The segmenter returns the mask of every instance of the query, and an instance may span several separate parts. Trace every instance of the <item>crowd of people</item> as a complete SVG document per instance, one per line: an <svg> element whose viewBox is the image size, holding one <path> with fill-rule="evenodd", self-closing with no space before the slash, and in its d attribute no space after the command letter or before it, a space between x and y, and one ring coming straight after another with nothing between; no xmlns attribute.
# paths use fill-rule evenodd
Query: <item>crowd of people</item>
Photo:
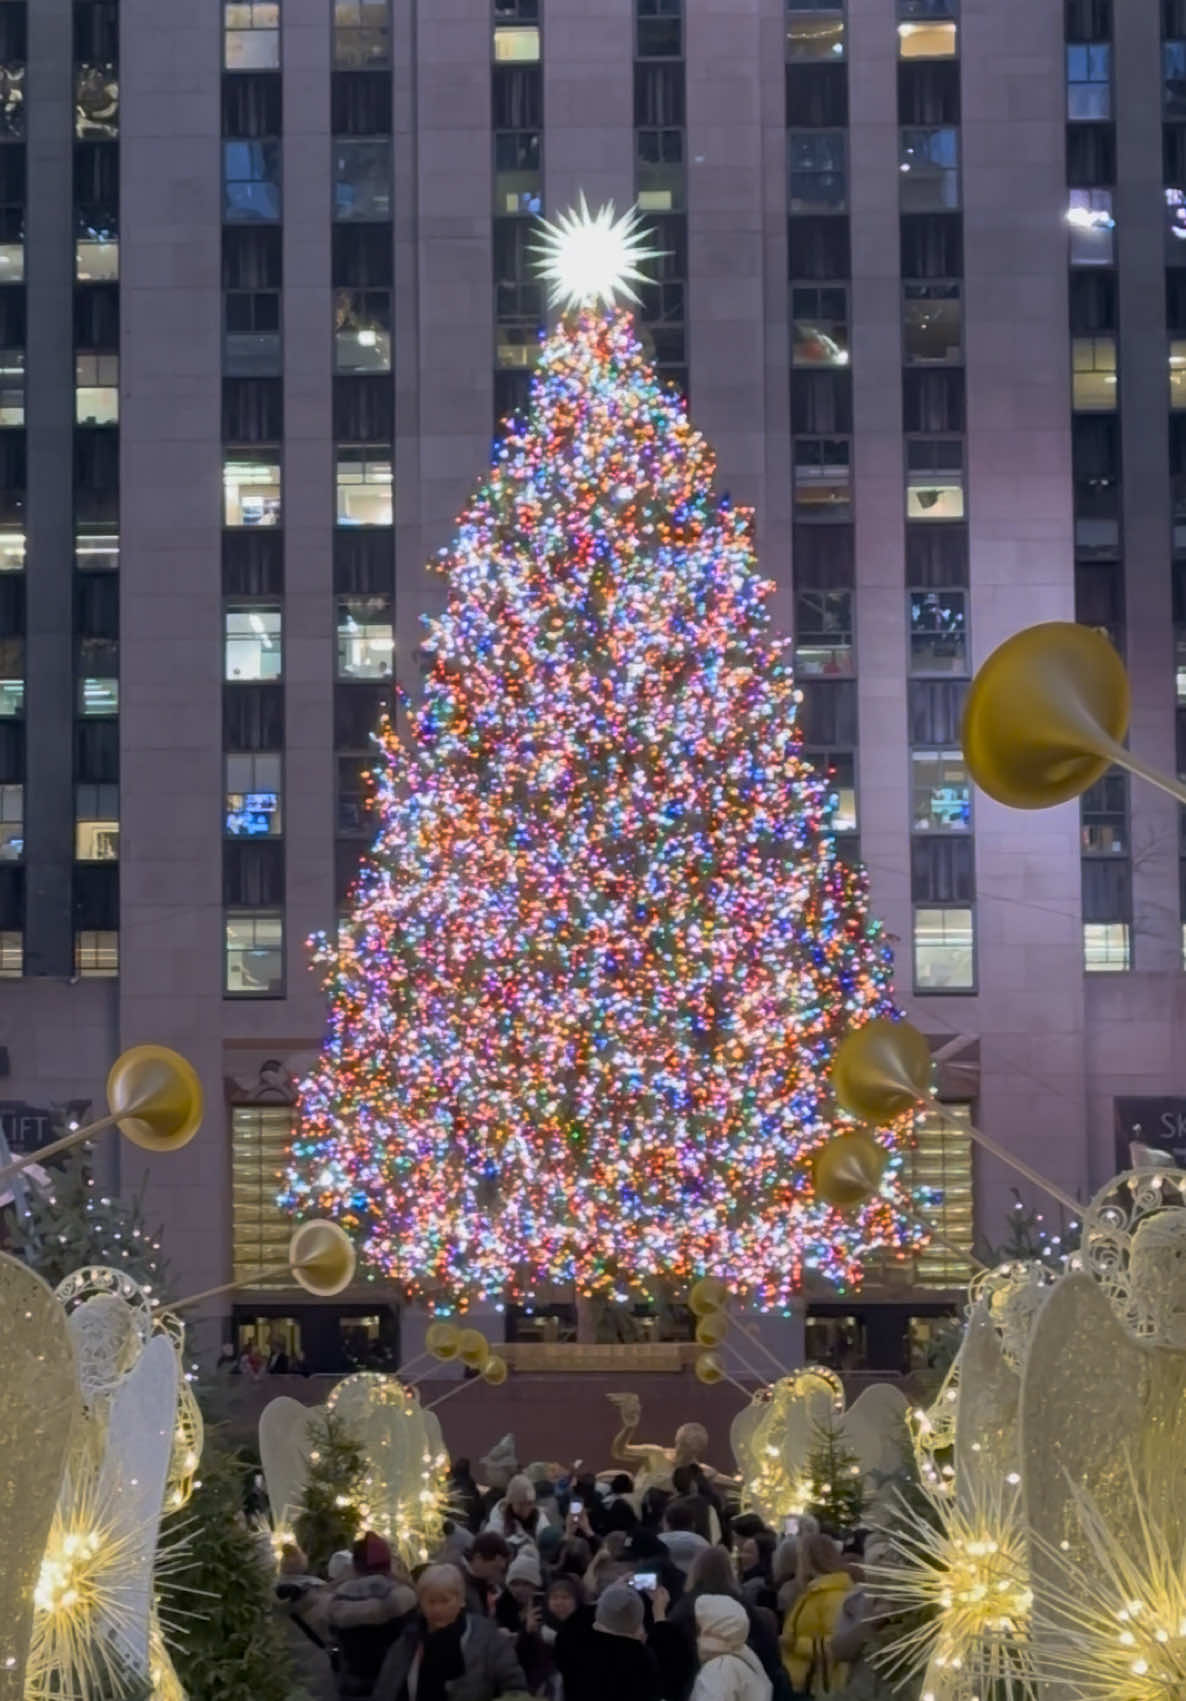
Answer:
<svg viewBox="0 0 1186 1701"><path fill-rule="evenodd" d="M864 1580L864 1532L829 1530L807 1515L773 1531L755 1514L741 1514L726 1485L695 1460L678 1465L663 1484L624 1473L600 1476L539 1465L481 1488L464 1458L453 1464L449 1482L451 1516L433 1561L411 1575L373 1531L330 1561L326 1578L310 1577L304 1555L286 1547L277 1591L304 1637L323 1653L324 1696L339 1701L495 1701L501 1697L544 1697L548 1701L786 1701L879 1693L865 1656L879 1623L878 1606Z"/></svg>

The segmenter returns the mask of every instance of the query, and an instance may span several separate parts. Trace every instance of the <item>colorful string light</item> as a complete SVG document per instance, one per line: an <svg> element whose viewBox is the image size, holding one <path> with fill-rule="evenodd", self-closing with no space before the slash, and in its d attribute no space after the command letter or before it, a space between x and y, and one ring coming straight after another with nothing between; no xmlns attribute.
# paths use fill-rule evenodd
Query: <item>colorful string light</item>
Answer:
<svg viewBox="0 0 1186 1701"><path fill-rule="evenodd" d="M750 514L712 496L712 452L647 364L628 312L580 313L543 344L529 420L512 424L439 567L449 581L448 611L428 625L434 667L407 739L384 725L373 802L379 829L337 940L315 942L331 1005L325 1050L304 1086L282 1201L295 1214L331 1213L357 1238L364 1263L436 1305L528 1296L546 1282L626 1293L711 1270L762 1309L788 1304L809 1270L848 1286L876 1248L904 1249L923 1237L898 1214L898 1157L869 1207L845 1218L813 1197L809 1156L836 1131L826 1072L838 1036L852 1024L889 1010L890 955L879 925L867 917L865 879L837 859L830 823L836 800L801 755L795 684L766 607L772 586L757 575ZM878 1135L895 1151L901 1129Z"/></svg>

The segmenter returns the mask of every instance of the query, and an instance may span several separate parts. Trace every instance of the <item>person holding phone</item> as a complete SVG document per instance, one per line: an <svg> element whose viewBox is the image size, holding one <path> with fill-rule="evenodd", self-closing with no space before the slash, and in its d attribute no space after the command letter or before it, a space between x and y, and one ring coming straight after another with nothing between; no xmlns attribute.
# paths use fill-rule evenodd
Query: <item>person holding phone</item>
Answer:
<svg viewBox="0 0 1186 1701"><path fill-rule="evenodd" d="M644 1596L638 1589L621 1583L609 1585L598 1601L592 1632L588 1636L558 1637L555 1652L564 1687L564 1701L661 1701L664 1694L659 1663L646 1638Z"/></svg>

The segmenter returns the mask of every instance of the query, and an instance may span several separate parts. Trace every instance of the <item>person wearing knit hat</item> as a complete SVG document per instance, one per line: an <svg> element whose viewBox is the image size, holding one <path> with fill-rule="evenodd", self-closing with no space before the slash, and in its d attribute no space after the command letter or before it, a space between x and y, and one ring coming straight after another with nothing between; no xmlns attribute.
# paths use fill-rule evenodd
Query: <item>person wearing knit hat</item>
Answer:
<svg viewBox="0 0 1186 1701"><path fill-rule="evenodd" d="M526 1475L517 1474L508 1481L505 1497L494 1507L487 1522L487 1529L502 1535L514 1549L529 1543L534 1546L541 1531L551 1525L548 1516L536 1503L535 1486Z"/></svg>
<svg viewBox="0 0 1186 1701"><path fill-rule="evenodd" d="M370 1697L387 1654L416 1605L416 1595L406 1582L393 1576L391 1546L374 1531L366 1531L352 1549L352 1574L335 1587L328 1608L328 1625L339 1651L338 1692L343 1701Z"/></svg>
<svg viewBox="0 0 1186 1701"><path fill-rule="evenodd" d="M530 1600L532 1593L542 1588L542 1576L540 1556L534 1547L522 1547L511 1563L507 1571L506 1586L521 1604L525 1604Z"/></svg>
<svg viewBox="0 0 1186 1701"><path fill-rule="evenodd" d="M644 1599L634 1588L615 1584L607 1588L598 1600L592 1632L564 1628L557 1637L553 1655L562 1678L565 1701L658 1701L664 1692L658 1661L646 1641Z"/></svg>
<svg viewBox="0 0 1186 1701"><path fill-rule="evenodd" d="M690 1701L772 1701L772 1685L761 1664L747 1644L750 1628L749 1617L742 1603L731 1595L705 1595L698 1597L695 1606L697 1649L700 1665Z"/></svg>

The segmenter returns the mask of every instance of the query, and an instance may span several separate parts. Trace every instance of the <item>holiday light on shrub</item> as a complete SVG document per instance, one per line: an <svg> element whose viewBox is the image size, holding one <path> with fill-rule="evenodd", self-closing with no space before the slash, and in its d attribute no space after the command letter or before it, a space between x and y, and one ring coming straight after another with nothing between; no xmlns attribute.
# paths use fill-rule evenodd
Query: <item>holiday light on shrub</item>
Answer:
<svg viewBox="0 0 1186 1701"><path fill-rule="evenodd" d="M437 1302L526 1297L545 1284L573 1282L582 1293L691 1280L710 1268L725 1290L762 1309L788 1305L809 1269L846 1288L871 1254L923 1240L898 1210L901 1120L875 1135L891 1156L884 1183L863 1208L844 1218L814 1193L811 1155L838 1130L826 1076L839 1035L889 1007L889 955L881 928L867 917L864 878L836 860L830 790L803 759L796 723L798 697L755 562L751 516L712 496L709 448L645 362L628 314L584 311L562 324L542 348L530 421L511 428L439 567L449 580L449 606L423 640L436 661L407 739L383 727L374 792L377 838L338 936L317 946L331 1006L327 1043L303 1090L282 1202L296 1214L327 1212L356 1239L364 1265Z"/></svg>

